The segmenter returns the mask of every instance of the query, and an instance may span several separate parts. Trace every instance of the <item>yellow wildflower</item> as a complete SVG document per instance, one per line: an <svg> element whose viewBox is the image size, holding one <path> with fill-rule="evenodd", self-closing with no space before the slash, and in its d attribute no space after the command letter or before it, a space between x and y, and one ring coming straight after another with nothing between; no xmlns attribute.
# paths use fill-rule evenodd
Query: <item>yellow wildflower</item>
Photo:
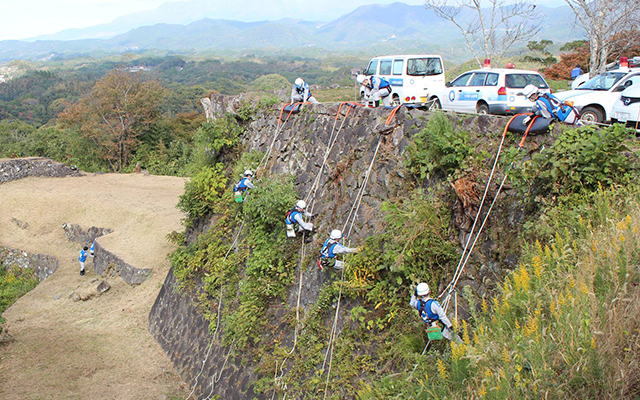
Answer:
<svg viewBox="0 0 640 400"><path fill-rule="evenodd" d="M451 344L452 358L454 360L458 360L464 356L466 352L466 346L463 342L459 344L454 341L451 341L450 344Z"/></svg>
<svg viewBox="0 0 640 400"><path fill-rule="evenodd" d="M581 282L580 285L580 290L583 294L587 295L589 292L588 286L583 282Z"/></svg>
<svg viewBox="0 0 640 400"><path fill-rule="evenodd" d="M529 318L524 328L524 335L528 337L537 337L538 332L539 328L539 318L540 317L536 316L532 318Z"/></svg>
<svg viewBox="0 0 640 400"><path fill-rule="evenodd" d="M506 348L503 348L502 357L503 364L508 364L511 360L509 354L509 353ZM502 375L504 373L501 368L500 372L501 372Z"/></svg>
<svg viewBox="0 0 640 400"><path fill-rule="evenodd" d="M488 305L486 301L486 298L483 297L481 307L483 313L487 314L489 310L488 309Z"/></svg>
<svg viewBox="0 0 640 400"><path fill-rule="evenodd" d="M444 363L441 359L438 359L437 362L437 369L441 379L446 380L448 376L448 375L445 364Z"/></svg>
<svg viewBox="0 0 640 400"><path fill-rule="evenodd" d="M478 391L478 395L481 397L484 397L487 393L486 389L484 385L484 383L482 383Z"/></svg>
<svg viewBox="0 0 640 400"><path fill-rule="evenodd" d="M463 329L463 341L466 345L470 345L471 343L468 326L466 319L462 321Z"/></svg>
<svg viewBox="0 0 640 400"><path fill-rule="evenodd" d="M590 344L592 349L595 349L596 347L595 339L592 335L591 339L591 343Z"/></svg>

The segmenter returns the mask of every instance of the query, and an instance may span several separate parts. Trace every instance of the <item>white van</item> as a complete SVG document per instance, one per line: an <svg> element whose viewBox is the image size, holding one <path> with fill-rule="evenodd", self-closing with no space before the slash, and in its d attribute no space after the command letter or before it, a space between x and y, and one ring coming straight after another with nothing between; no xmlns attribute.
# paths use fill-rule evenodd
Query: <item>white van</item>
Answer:
<svg viewBox="0 0 640 400"><path fill-rule="evenodd" d="M374 57L361 75L370 76L374 75L385 78L390 84L392 88L391 97L393 103L397 104L406 103L412 104L426 103L431 95L445 87L445 75L442 57L438 55L391 55ZM365 89L361 86L360 93L362 98Z"/></svg>

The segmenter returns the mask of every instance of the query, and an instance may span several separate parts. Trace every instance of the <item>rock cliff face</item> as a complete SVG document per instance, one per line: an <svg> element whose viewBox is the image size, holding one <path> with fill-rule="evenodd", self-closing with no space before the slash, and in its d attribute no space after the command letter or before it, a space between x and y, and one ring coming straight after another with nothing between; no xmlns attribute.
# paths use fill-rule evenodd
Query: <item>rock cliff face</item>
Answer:
<svg viewBox="0 0 640 400"><path fill-rule="evenodd" d="M57 258L43 254L31 254L21 250L8 248L0 246L0 267L7 268L14 265L24 269L28 268L33 269L40 282L41 282L55 272L59 267L59 261Z"/></svg>
<svg viewBox="0 0 640 400"><path fill-rule="evenodd" d="M354 243L361 243L368 235L384 230L380 207L385 200L399 196L416 184L404 169L405 153L411 137L423 127L430 115L422 111L402 109L389 121L390 110L354 108L345 119L346 106L336 120L337 107L320 105L310 107L287 118L286 111L282 116L283 123L278 123L278 114L271 111L260 113L250 125L244 139L245 151L257 149L266 152L273 145L266 167L260 174L290 174L294 176L298 195L303 198L309 193L320 170L333 133L335 141L319 179L319 186L309 206L316 215L316 241L323 240L331 229L341 229L355 202L357 193L363 185L370 165L372 167L353 230L349 238ZM250 362L240 354L229 357L226 349L219 346L208 334L208 324L192 304L195 300L188 294L182 294L175 290L175 276L170 272L150 314L150 330L171 358L186 382L190 384L199 398L212 394L222 398L249 399L254 397L250 384L256 379ZM314 258L309 265L303 265L303 278L300 304L305 311L317 301L320 290L330 277L313 266ZM502 130L506 121L486 116L461 118L463 126L481 139L492 133L494 139ZM298 294L298 281L289 291L287 302L290 308L295 308ZM465 284L475 283L475 290L485 290L469 276ZM489 258L492 251L490 244L481 251ZM344 304L342 313L347 313L351 305ZM276 320L283 313L274 312ZM459 238L464 241L465 235L462 231ZM272 304L277 309L285 305ZM498 266L502 260L493 260ZM370 163L377 150L375 161ZM487 147L497 147L497 142Z"/></svg>

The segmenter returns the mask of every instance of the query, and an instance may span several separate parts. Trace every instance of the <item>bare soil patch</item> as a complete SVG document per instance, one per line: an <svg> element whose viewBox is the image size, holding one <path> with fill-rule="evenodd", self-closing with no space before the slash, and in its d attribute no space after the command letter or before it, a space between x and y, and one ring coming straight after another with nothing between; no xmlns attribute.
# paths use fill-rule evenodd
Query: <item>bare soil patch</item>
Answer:
<svg viewBox="0 0 640 400"><path fill-rule="evenodd" d="M138 174L92 174L82 177L52 178L27 178L0 185L0 245L53 256L60 260L60 269L3 313L12 339L0 345L0 400L47 399L116 399L120 400L161 399L183 399L189 391L160 347L148 332L148 315L170 266L165 256L175 248L164 238L169 232L180 229L181 212L175 207L184 187L184 178L153 176ZM61 225L66 222L78 224L87 230L91 226L111 228L114 232L97 240L102 246L135 267L154 269L150 279L136 287L129 286L119 277L105 278L112 287L109 291L88 301L73 302L70 296L74 291L97 285L102 279L96 276L91 267L91 258L87 262L87 275L79 276L78 256L80 245L67 241ZM27 228L19 227L12 219L29 223Z"/></svg>

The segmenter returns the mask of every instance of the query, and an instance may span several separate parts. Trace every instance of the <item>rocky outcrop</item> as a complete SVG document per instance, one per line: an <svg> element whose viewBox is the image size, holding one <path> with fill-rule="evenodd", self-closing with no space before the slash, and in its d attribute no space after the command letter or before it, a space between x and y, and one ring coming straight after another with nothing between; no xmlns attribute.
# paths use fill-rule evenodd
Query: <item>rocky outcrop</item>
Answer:
<svg viewBox="0 0 640 400"><path fill-rule="evenodd" d="M17 266L24 269L33 269L40 282L41 282L56 271L59 267L59 260L55 257L43 254L31 254L25 251L3 247L0 247L0 264L3 268L7 268L11 266Z"/></svg>
<svg viewBox="0 0 640 400"><path fill-rule="evenodd" d="M76 168L72 168L64 164L56 162L50 159L44 158L21 158L19 159L0 159L0 183L3 183L32 176L41 177L56 177L79 176L82 174Z"/></svg>

